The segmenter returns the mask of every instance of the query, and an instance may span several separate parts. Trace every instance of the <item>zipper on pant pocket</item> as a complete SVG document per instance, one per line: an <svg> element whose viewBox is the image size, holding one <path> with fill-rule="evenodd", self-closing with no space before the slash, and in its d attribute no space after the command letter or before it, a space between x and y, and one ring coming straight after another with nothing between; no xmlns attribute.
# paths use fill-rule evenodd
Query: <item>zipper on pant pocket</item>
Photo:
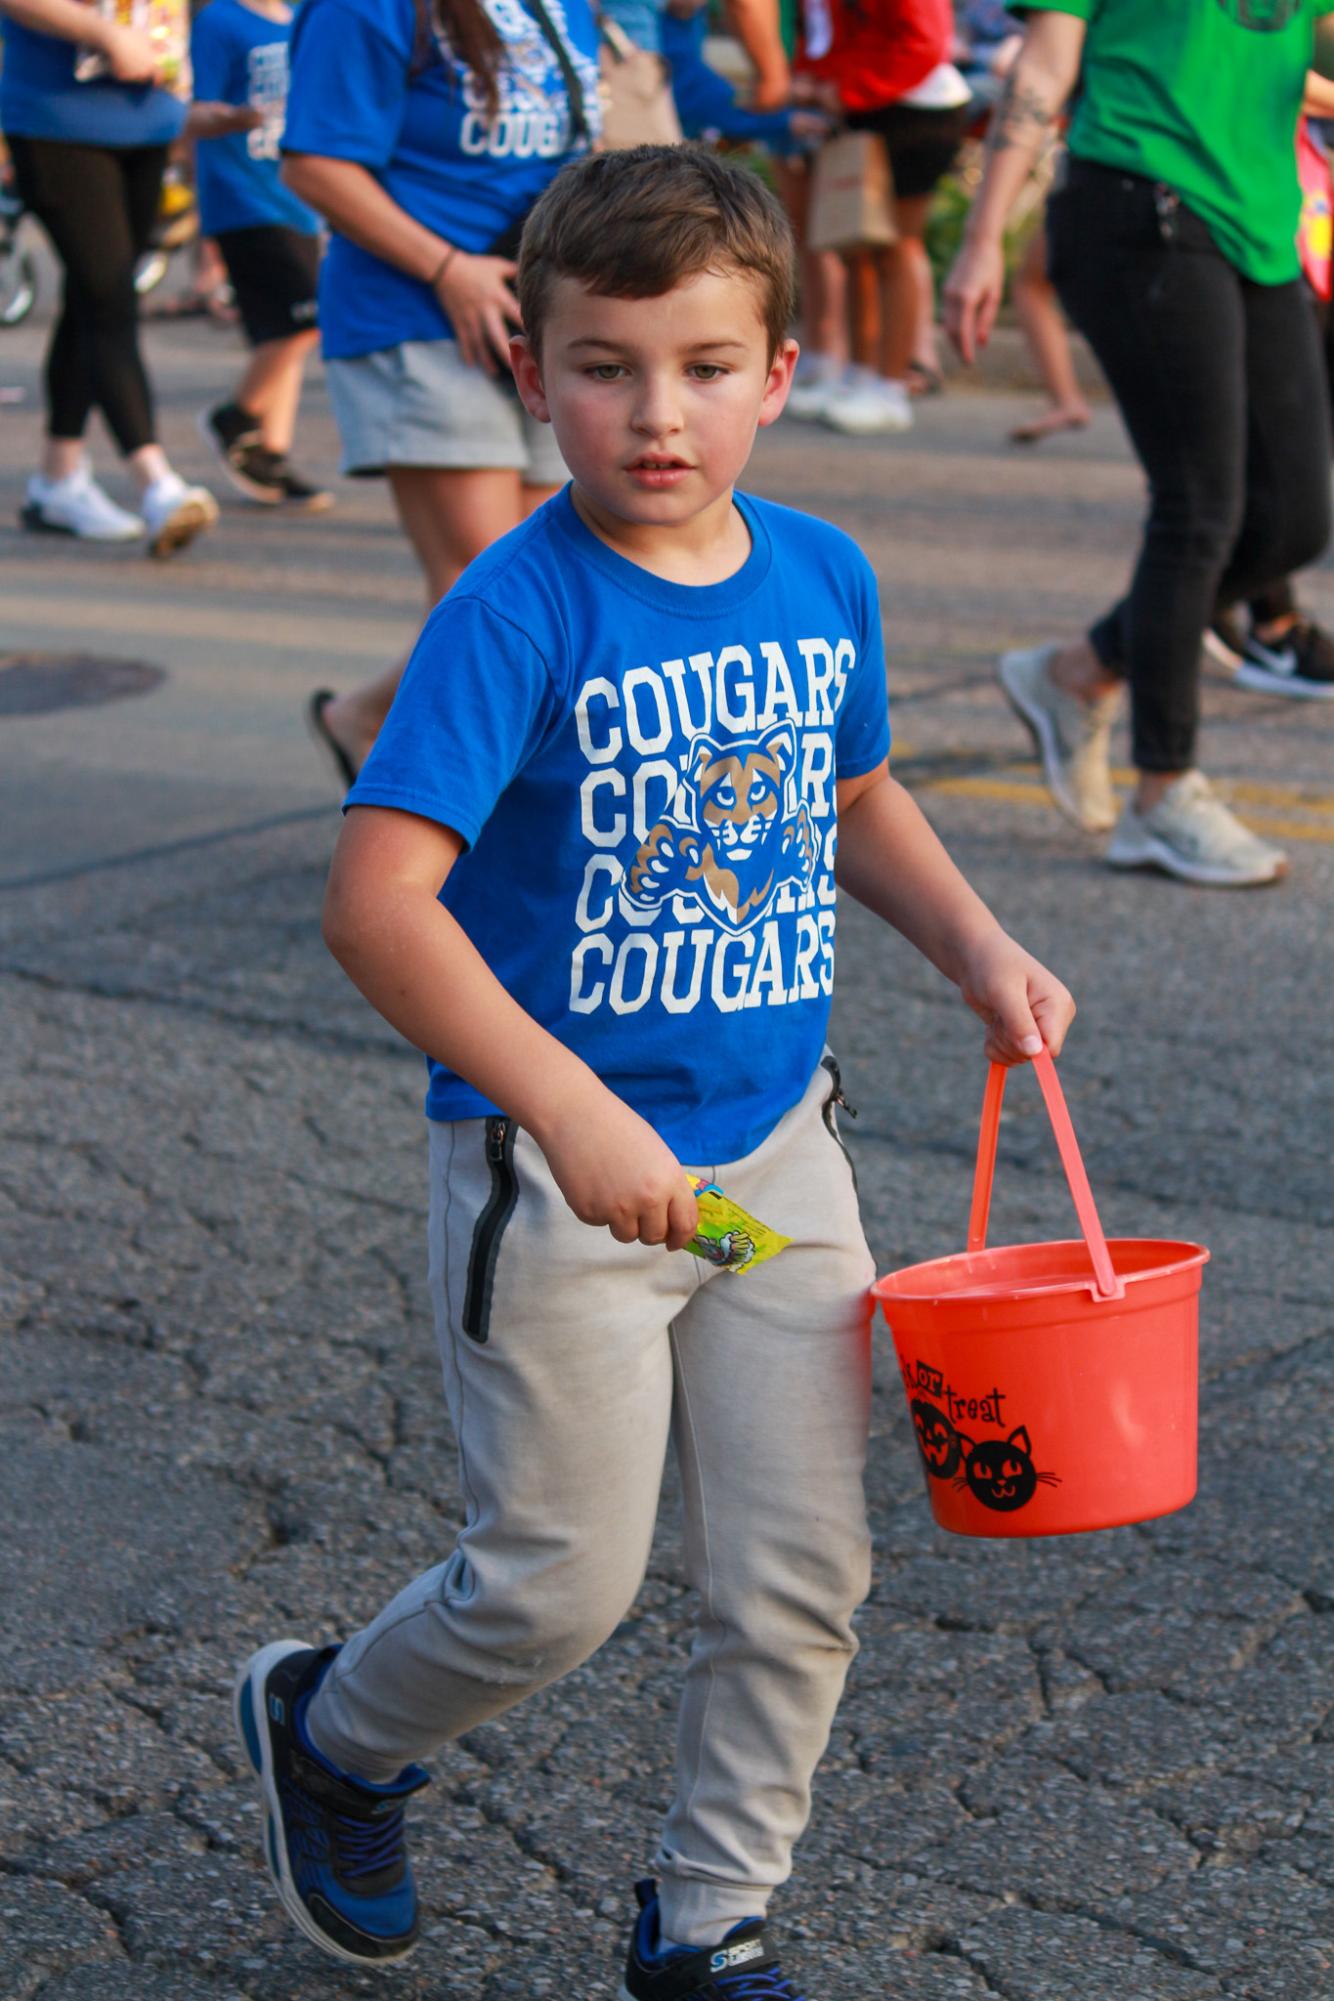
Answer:
<svg viewBox="0 0 1334 2001"><path fill-rule="evenodd" d="M856 1190L858 1184L855 1163L837 1128L835 1113L835 1107L839 1107L854 1119L858 1116L857 1110L849 1102L843 1092L840 1067L833 1055L827 1055L822 1060L822 1066L828 1073L831 1079L831 1089L824 1102L822 1113L823 1122L848 1163Z"/></svg>
<svg viewBox="0 0 1334 2001"><path fill-rule="evenodd" d="M502 1235L512 1215L518 1197L518 1179L513 1157L518 1128L505 1116L492 1116L485 1121L485 1150L492 1188L475 1224L466 1280L462 1317L463 1332L480 1345L488 1342L495 1273Z"/></svg>

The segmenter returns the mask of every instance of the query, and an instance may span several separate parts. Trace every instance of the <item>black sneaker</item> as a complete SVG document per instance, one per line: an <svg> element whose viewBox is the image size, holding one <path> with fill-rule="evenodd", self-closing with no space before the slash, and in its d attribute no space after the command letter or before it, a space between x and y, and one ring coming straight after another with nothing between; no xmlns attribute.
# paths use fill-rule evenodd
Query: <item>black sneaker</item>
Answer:
<svg viewBox="0 0 1334 2001"><path fill-rule="evenodd" d="M286 506L295 511L318 513L329 511L335 504L334 492L315 485L296 472L284 457L277 460L276 469L283 491L282 497Z"/></svg>
<svg viewBox="0 0 1334 2001"><path fill-rule="evenodd" d="M770 1948L762 1918L747 1919L732 1928L717 1947L697 1949L685 1947L661 1951L659 1943L659 1911L656 1884L650 1878L635 1884L640 1910L628 1954L621 2001L804 2001L795 1984L784 1976Z"/></svg>
<svg viewBox="0 0 1334 2001"><path fill-rule="evenodd" d="M1231 675L1235 675L1241 664L1246 644L1245 630L1237 613L1233 611L1219 612L1203 635L1203 649L1206 656Z"/></svg>
<svg viewBox="0 0 1334 2001"><path fill-rule="evenodd" d="M305 1738L302 1713L338 1648L316 1650L288 1639L260 1648L241 1669L235 1688L236 1723L265 1804L265 1858L282 1903L302 1932L325 1952L346 1963L382 1965L408 1956L418 1934L417 1898L403 1838L403 1801L429 1781L422 1767L410 1765L389 1785L367 1785L338 1772Z"/></svg>
<svg viewBox="0 0 1334 2001"><path fill-rule="evenodd" d="M259 419L235 403L218 406L201 414L198 420L199 433L216 457L229 482L248 498L270 505L280 504L285 497L279 470L281 460L263 446Z"/></svg>
<svg viewBox="0 0 1334 2001"><path fill-rule="evenodd" d="M1299 618L1280 638L1264 643L1252 633L1246 640L1236 679L1238 685L1259 692L1276 693L1303 699L1334 699L1334 638L1311 619Z"/></svg>

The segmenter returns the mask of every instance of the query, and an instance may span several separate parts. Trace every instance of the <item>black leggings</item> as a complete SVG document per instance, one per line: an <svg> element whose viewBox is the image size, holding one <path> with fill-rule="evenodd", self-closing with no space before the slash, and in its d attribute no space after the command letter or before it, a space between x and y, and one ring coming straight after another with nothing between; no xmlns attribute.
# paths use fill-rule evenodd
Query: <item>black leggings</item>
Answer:
<svg viewBox="0 0 1334 2001"><path fill-rule="evenodd" d="M1144 771L1177 772L1193 765L1198 720L1200 644L1214 611L1249 597L1322 553L1330 534L1328 398L1317 325L1299 281L1265 286L1245 279L1221 253L1206 224L1160 184L1072 158L1066 184L1051 200L1048 215L1051 277L1071 318L1089 340L1112 389L1150 487L1150 511L1130 592L1090 630L1090 640L1103 665L1131 680L1134 763Z"/></svg>
<svg viewBox="0 0 1334 2001"><path fill-rule="evenodd" d="M138 346L138 303L132 279L156 215L166 156L165 146L122 149L16 136L8 140L18 188L24 203L43 224L64 267L63 310L53 332L46 363L49 436L61 440L81 439L91 410L99 407L123 455L156 441L151 394Z"/></svg>

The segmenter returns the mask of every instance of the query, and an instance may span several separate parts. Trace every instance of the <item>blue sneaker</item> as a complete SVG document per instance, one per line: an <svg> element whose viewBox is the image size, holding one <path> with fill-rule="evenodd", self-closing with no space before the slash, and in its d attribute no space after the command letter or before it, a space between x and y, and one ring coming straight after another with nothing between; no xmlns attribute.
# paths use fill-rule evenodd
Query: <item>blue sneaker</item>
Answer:
<svg viewBox="0 0 1334 2001"><path fill-rule="evenodd" d="M745 1919L728 1931L718 1947L661 1949L657 1887L650 1878L635 1884L640 1910L628 1954L621 2001L804 2001L796 1985L783 1974L769 1944L762 1917Z"/></svg>
<svg viewBox="0 0 1334 2001"><path fill-rule="evenodd" d="M326 1952L345 1963L382 1965L408 1956L417 1940L417 1897L404 1845L403 1802L429 1781L420 1766L409 1765L391 1785L370 1785L341 1774L309 1742L303 1728L304 1708L339 1649L316 1650L292 1639L261 1647L240 1670L235 1687L235 1721L265 1804L265 1858L283 1905L303 1933Z"/></svg>

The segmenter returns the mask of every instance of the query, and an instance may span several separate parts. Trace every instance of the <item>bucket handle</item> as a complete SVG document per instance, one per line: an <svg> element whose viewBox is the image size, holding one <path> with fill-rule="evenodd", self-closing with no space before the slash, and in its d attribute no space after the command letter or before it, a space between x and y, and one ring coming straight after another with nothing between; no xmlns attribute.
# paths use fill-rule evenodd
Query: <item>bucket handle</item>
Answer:
<svg viewBox="0 0 1334 2001"><path fill-rule="evenodd" d="M1079 1222L1092 1262L1097 1296L1107 1299L1124 1297L1125 1285L1114 1269L1051 1053L1045 1048L1031 1060L1040 1085ZM992 1062L984 1096L968 1236L969 1253L985 1249L1007 1066Z"/></svg>

